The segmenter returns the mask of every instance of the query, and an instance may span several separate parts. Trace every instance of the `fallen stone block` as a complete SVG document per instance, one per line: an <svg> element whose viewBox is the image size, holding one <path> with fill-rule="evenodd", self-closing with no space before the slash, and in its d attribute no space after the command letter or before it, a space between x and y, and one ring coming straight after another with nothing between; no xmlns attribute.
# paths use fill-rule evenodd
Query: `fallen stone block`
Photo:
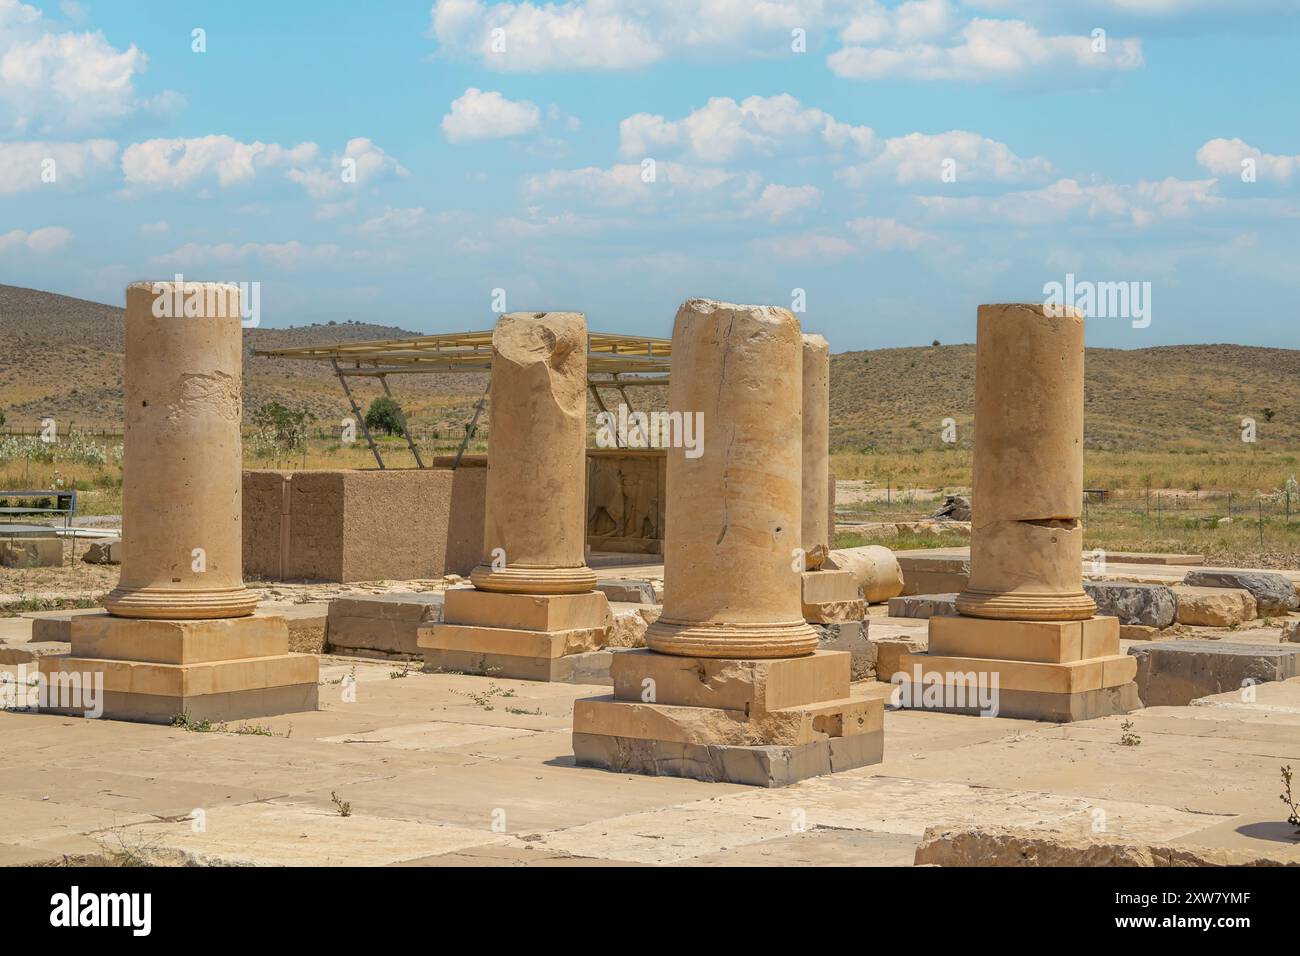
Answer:
<svg viewBox="0 0 1300 956"><path fill-rule="evenodd" d="M41 536L39 537L0 537L0 566L12 568L53 567L61 565L63 558L63 542L55 536Z"/></svg>
<svg viewBox="0 0 1300 956"><path fill-rule="evenodd" d="M1286 614L1300 606L1295 585L1284 575L1262 571L1250 570L1217 569L1188 571L1184 579L1184 584L1199 587L1245 589L1255 598L1258 616L1270 616Z"/></svg>
<svg viewBox="0 0 1300 956"><path fill-rule="evenodd" d="M1262 856L1247 851L1139 842L1124 842L1102 836L1085 837L1031 829L986 827L959 829L928 827L916 852L914 864L939 866L1068 867L1190 867L1215 866L1300 866L1300 857L1283 851L1273 856Z"/></svg>
<svg viewBox="0 0 1300 956"><path fill-rule="evenodd" d="M122 557L122 541L118 539L101 539L92 542L83 554L81 559L84 563L117 565L121 563Z"/></svg>
<svg viewBox="0 0 1300 956"><path fill-rule="evenodd" d="M1189 639L1176 641L1164 641L1131 647L1128 653L1138 659L1137 680L1140 697L1146 706L1180 706L1202 697L1239 690L1255 683L1285 680L1300 674L1300 647L1281 646Z"/></svg>
<svg viewBox="0 0 1300 956"><path fill-rule="evenodd" d="M13 645L0 645L0 665L16 665L33 663L42 657L71 654L71 643L64 641L41 641L33 640L25 643Z"/></svg>
<svg viewBox="0 0 1300 956"><path fill-rule="evenodd" d="M645 647L645 633L650 623L658 619L663 610L661 605L611 601L609 606L613 617L606 646L627 648L638 647Z"/></svg>
<svg viewBox="0 0 1300 956"><path fill-rule="evenodd" d="M657 603L653 584L648 580L631 580L612 579L597 581L596 590L602 591L610 602L653 604Z"/></svg>
<svg viewBox="0 0 1300 956"><path fill-rule="evenodd" d="M889 682L895 674L902 672L911 673L903 664L903 658L912 654L925 653L928 649L928 635L921 631L916 637L893 636L870 641L876 646L876 680Z"/></svg>
<svg viewBox="0 0 1300 956"><path fill-rule="evenodd" d="M321 654L328 639L328 602L312 602L298 605L273 606L263 605L262 610L271 611L284 617L288 626L289 634L289 648L290 652Z"/></svg>
<svg viewBox="0 0 1300 956"><path fill-rule="evenodd" d="M31 620L31 640L47 642L66 642L71 640L71 621L77 617L104 614L103 608L97 608L23 612L22 616Z"/></svg>
<svg viewBox="0 0 1300 956"><path fill-rule="evenodd" d="M1171 586L1176 600L1176 619L1178 623L1191 626L1230 627L1254 619L1257 615L1257 605L1252 593L1243 589L1220 587L1195 587L1184 584Z"/></svg>
<svg viewBox="0 0 1300 956"><path fill-rule="evenodd" d="M1281 642L1289 642L1300 643L1300 621L1292 621L1284 624L1282 629L1281 638Z"/></svg>
<svg viewBox="0 0 1300 956"><path fill-rule="evenodd" d="M345 654L358 651L419 656L423 654L417 643L419 627L440 621L444 596L443 592L399 592L397 593L335 598L329 603L327 636L328 646L334 652Z"/></svg>
<svg viewBox="0 0 1300 956"><path fill-rule="evenodd" d="M1174 623L1177 611L1177 602L1172 591L1165 586L1119 582L1102 582L1084 581L1083 590L1097 603L1097 614L1117 617L1122 625L1140 625L1156 628L1166 628Z"/></svg>
<svg viewBox="0 0 1300 956"><path fill-rule="evenodd" d="M954 593L908 595L891 598L888 603L888 613L890 617L899 617L925 619L935 616L958 614L955 602L958 595Z"/></svg>
<svg viewBox="0 0 1300 956"><path fill-rule="evenodd" d="M831 570L850 571L856 588L856 595L869 604L882 602L903 592L904 578L899 560L890 549L879 546L866 546L856 548L838 549L828 552L824 567Z"/></svg>

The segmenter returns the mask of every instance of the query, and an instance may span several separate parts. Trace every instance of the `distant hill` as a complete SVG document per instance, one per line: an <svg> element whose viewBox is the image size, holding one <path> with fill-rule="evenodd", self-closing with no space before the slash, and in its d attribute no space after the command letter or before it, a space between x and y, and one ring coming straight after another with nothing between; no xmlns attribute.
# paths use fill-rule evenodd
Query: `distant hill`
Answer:
<svg viewBox="0 0 1300 956"><path fill-rule="evenodd" d="M1088 448L1153 450L1218 445L1226 450L1240 449L1242 417L1255 418L1260 446L1300 445L1300 351L1223 344L1172 346L1133 350L1087 349L1085 364L1085 443ZM974 400L975 349L973 344L850 352L831 357L831 445L850 450L874 445L879 448L934 447L944 418L956 420L960 446L971 443Z"/></svg>
<svg viewBox="0 0 1300 956"><path fill-rule="evenodd" d="M124 312L122 308L29 289L0 285L0 406L10 426L31 426L47 415L66 425L113 430L121 429ZM334 423L350 412L334 373L328 364L256 357L251 352L258 349L406 337L418 334L397 327L360 323L344 323L277 329L245 329L245 409L250 411L271 400L296 409L306 408L322 422ZM419 425L458 429L486 384L486 374L391 375L389 387ZM382 390L368 380L350 379L363 408Z"/></svg>
<svg viewBox="0 0 1300 956"><path fill-rule="evenodd" d="M1256 418L1262 445L1300 445L1300 351L1229 345L1189 345L1134 350L1088 349L1086 362L1086 441L1089 448L1158 450L1197 446L1240 447L1241 418ZM40 291L0 285L0 407L11 425L35 425L43 416L98 429L120 429L122 412L123 309ZM945 417L956 420L960 446L971 443L975 349L973 344L847 352L831 357L831 440L840 449L933 447ZM270 400L311 411L322 423L339 421L349 410L335 377L327 364L252 357L252 349L404 337L416 334L398 327L348 323L245 331L245 407L251 410ZM390 386L417 426L459 430L487 381L483 373L390 376ZM363 405L380 392L377 384L353 379ZM644 389L634 398L648 407L661 406L660 389Z"/></svg>

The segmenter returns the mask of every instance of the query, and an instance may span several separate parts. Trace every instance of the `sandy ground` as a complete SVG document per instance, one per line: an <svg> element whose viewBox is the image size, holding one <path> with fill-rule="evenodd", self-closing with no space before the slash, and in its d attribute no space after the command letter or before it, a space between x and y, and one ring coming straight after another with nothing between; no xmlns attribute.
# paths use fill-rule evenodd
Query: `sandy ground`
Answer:
<svg viewBox="0 0 1300 956"><path fill-rule="evenodd" d="M886 714L886 761L874 767L814 779L780 790L618 774L573 766L569 732L573 699L602 692L602 688L411 672L398 680L394 665L325 657L319 711L259 721L272 736L210 732L13 712L0 715L0 863L80 861L402 865L718 864L803 866L817 864L909 865L925 827L958 824L1020 826L1080 836L1101 831L1114 838L1245 849L1300 859L1278 798L1280 765L1300 761L1300 680L1260 686L1254 705L1227 694L1189 707L1147 709L1130 717L1141 745L1121 746L1120 716L1065 726L916 712ZM356 675L356 702L343 701L348 675Z"/></svg>

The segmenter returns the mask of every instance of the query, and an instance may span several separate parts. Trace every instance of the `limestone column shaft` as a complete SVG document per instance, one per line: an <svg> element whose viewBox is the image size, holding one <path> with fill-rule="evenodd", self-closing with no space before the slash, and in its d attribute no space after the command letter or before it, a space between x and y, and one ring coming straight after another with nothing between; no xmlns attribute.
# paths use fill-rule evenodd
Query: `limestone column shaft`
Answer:
<svg viewBox="0 0 1300 956"><path fill-rule="evenodd" d="M499 320L492 336L491 407L483 562L470 574L473 585L481 590L533 594L566 594L593 590L597 578L585 559L585 514L587 350L587 324L581 312L509 313Z"/></svg>
<svg viewBox="0 0 1300 956"><path fill-rule="evenodd" d="M691 299L678 310L672 338L673 367L668 400L670 414L702 415L703 444L694 458L682 446L667 449L667 498L665 554L665 602L662 617L647 629L647 645L654 651L682 656L743 659L803 656L816 650L816 634L803 620L797 551L801 541L802 411L802 346L798 321L787 309Z"/></svg>
<svg viewBox="0 0 1300 956"><path fill-rule="evenodd" d="M128 287L126 295L124 392L125 408L123 502L124 553L119 583L103 602L108 612L121 617L167 619L210 619L251 615L257 602L242 582L241 498L242 478L241 432L242 336L238 287L208 283L141 282Z"/></svg>
<svg viewBox="0 0 1300 956"><path fill-rule="evenodd" d="M802 338L803 441L802 458L802 495L801 546L805 553L805 567L810 569L820 568L829 549L829 380L830 359L829 345L821 335L805 334Z"/></svg>
<svg viewBox="0 0 1300 956"><path fill-rule="evenodd" d="M1071 308L1062 308L1059 317L1041 305L1007 304L979 306L976 355L975 447L973 472L971 573L968 588L957 597L957 609L963 615L1012 620L1084 620L1096 613L1096 605L1082 590L1082 535L1084 319Z"/></svg>

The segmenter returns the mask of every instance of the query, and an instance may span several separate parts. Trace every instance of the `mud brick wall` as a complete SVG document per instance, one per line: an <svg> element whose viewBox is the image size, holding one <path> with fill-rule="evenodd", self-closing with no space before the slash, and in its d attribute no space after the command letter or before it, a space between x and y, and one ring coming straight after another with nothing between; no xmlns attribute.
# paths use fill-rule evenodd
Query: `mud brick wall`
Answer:
<svg viewBox="0 0 1300 956"><path fill-rule="evenodd" d="M243 554L245 575L271 579L345 582L393 579L437 578L447 573L467 574L481 557L484 511L485 469L471 464L458 469L320 470L294 471L255 470L243 472Z"/></svg>

